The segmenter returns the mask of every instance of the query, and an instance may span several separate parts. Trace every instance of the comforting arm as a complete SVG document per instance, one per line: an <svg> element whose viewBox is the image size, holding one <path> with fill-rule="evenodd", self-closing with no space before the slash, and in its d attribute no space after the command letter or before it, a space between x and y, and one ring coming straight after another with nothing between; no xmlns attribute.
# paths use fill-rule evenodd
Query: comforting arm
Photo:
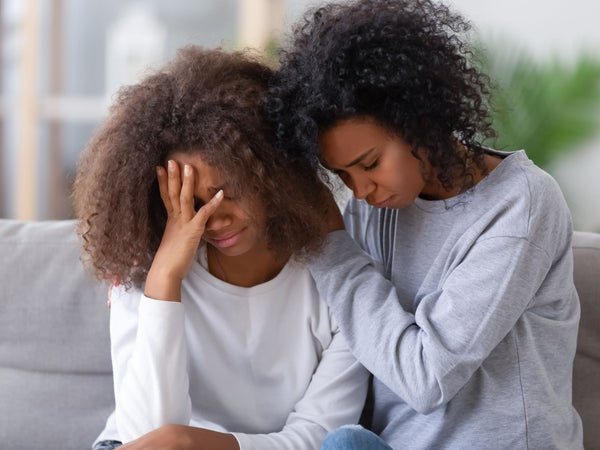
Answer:
<svg viewBox="0 0 600 450"><path fill-rule="evenodd" d="M532 300L550 266L550 261L545 252L523 239L508 237L487 238L476 243L460 264L453 268L445 280L440 280L439 289L422 298L414 316L403 309L394 285L377 268L374 262L365 254L345 231L330 233L329 241L322 255L314 260L310 268L320 293L329 304L355 356L377 377L414 409L422 413L427 413L448 402L469 379L474 372L514 325Z"/></svg>

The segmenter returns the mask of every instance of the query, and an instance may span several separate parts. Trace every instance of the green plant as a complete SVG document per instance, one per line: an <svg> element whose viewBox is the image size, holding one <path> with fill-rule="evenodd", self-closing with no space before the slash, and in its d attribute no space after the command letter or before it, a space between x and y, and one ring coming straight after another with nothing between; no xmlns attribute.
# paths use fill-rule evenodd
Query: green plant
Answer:
<svg viewBox="0 0 600 450"><path fill-rule="evenodd" d="M482 69L490 75L495 86L492 103L493 123L498 134L497 138L485 143L495 148L506 151L525 149L529 157L540 166L546 166L560 154L573 150L577 146L594 136L600 129L600 60L584 53L571 61L562 61L555 58L548 61L538 61L526 52L507 48L503 50L496 46L491 46L485 54L480 50L476 50L476 57L481 60Z"/></svg>

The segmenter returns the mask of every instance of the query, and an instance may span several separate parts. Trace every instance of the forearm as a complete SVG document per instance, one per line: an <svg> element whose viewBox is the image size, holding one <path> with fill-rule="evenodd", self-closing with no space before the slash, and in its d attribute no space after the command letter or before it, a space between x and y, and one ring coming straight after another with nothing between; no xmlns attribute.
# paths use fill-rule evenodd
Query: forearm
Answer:
<svg viewBox="0 0 600 450"><path fill-rule="evenodd" d="M125 450L144 450L163 449L167 448L181 450L239 450L240 448L236 439L233 435L189 426L169 424L159 428L119 448Z"/></svg>
<svg viewBox="0 0 600 450"><path fill-rule="evenodd" d="M147 297L158 300L181 302L181 289L182 279L173 273L171 265L162 262L165 258L162 257L160 248L155 257L147 276L144 293Z"/></svg>
<svg viewBox="0 0 600 450"><path fill-rule="evenodd" d="M185 427L189 434L188 437L189 446L185 448L192 450L239 450L240 448L237 439L232 434L226 433L222 433L201 428Z"/></svg>
<svg viewBox="0 0 600 450"><path fill-rule="evenodd" d="M469 379L491 352L513 327L535 294L535 290L548 269L548 261L544 254L524 240L512 238L499 238L482 241L472 248L468 258L449 271L442 286L420 297L414 315L402 308L402 302L393 283L382 274L345 232L337 232L320 256L310 266L320 293L330 306L354 354L373 374L418 412L427 413L448 402Z"/></svg>
<svg viewBox="0 0 600 450"><path fill-rule="evenodd" d="M191 416L191 404L189 396L186 351L183 328L183 304L148 299L140 295L139 308L129 307L118 300L114 303L111 313L111 339L113 339L113 360L115 376L116 413L117 425L122 439L126 442L168 423L188 424ZM120 330L126 330L137 317L138 327L134 332L129 331L124 336Z"/></svg>
<svg viewBox="0 0 600 450"><path fill-rule="evenodd" d="M330 241L320 256L311 261L310 270L316 282L320 294L325 299L332 311L352 352L366 368L395 392L409 400L403 386L408 370L407 366L401 368L397 359L407 351L411 351L411 358L417 357L419 343L415 340L417 336L414 316L403 309L395 288L377 269L375 264L343 231L330 235ZM418 385L429 390L435 389L437 383L428 376L420 379ZM411 350L410 346L403 346L409 342L417 347Z"/></svg>

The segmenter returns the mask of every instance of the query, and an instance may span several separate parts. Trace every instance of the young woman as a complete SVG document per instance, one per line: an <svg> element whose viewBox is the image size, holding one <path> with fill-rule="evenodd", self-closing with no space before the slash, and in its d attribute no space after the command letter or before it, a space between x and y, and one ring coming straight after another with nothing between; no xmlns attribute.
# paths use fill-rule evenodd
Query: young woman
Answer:
<svg viewBox="0 0 600 450"><path fill-rule="evenodd" d="M463 19L444 6L427 0L357 0L323 6L309 13L295 30L290 46L281 55L281 67L272 84L267 107L283 148L300 170L310 166L318 173L320 163L337 174L354 193L342 218L333 216L327 246L309 266L320 291L332 310L354 354L373 374L371 428L375 434L356 427L339 429L326 439L323 448L451 449L582 448L582 423L571 402L572 369L580 309L572 277L571 214L555 181L529 160L523 151L508 154L483 147L480 139L493 134L486 105L489 93L487 78L473 66L463 33L470 27Z"/></svg>
<svg viewBox="0 0 600 450"><path fill-rule="evenodd" d="M81 159L74 190L84 249L99 278L113 282L110 326L116 408L94 446L100 450L130 442L122 448L271 449L318 449L327 432L347 422L357 422L366 394L366 371L354 360L324 302L320 300L313 280L304 263L318 249L327 231L322 219L327 209L315 210L313 200L327 204L327 188L285 162L274 147L274 136L260 109L272 71L247 55L191 47L181 50L174 61L138 84L122 89L109 117L92 141ZM306 186L306 176L314 182Z"/></svg>

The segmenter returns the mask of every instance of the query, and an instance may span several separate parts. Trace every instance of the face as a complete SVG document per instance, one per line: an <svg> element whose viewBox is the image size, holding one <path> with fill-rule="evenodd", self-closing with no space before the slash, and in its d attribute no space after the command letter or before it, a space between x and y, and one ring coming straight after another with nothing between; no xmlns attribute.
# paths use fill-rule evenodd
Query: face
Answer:
<svg viewBox="0 0 600 450"><path fill-rule="evenodd" d="M168 156L177 162L182 169L184 164L190 164L194 170L194 180L195 184L194 193L197 209L208 201L222 188L224 192L223 200L215 212L207 221L203 239L225 255L230 256L239 256L255 251L263 251L266 247L266 242L263 236L264 220L260 214L249 215L250 208L255 214L257 209L255 204L250 205L249 199L237 197L232 190L227 178L218 170L204 162L199 154L175 152Z"/></svg>
<svg viewBox="0 0 600 450"><path fill-rule="evenodd" d="M398 209L408 206L420 195L435 197L438 193L438 188L426 182L428 171L427 164L422 162L411 153L411 146L400 137L392 133L372 120L366 119L348 119L321 133L319 140L324 165L335 172L352 191L357 199L364 199L374 207Z"/></svg>

